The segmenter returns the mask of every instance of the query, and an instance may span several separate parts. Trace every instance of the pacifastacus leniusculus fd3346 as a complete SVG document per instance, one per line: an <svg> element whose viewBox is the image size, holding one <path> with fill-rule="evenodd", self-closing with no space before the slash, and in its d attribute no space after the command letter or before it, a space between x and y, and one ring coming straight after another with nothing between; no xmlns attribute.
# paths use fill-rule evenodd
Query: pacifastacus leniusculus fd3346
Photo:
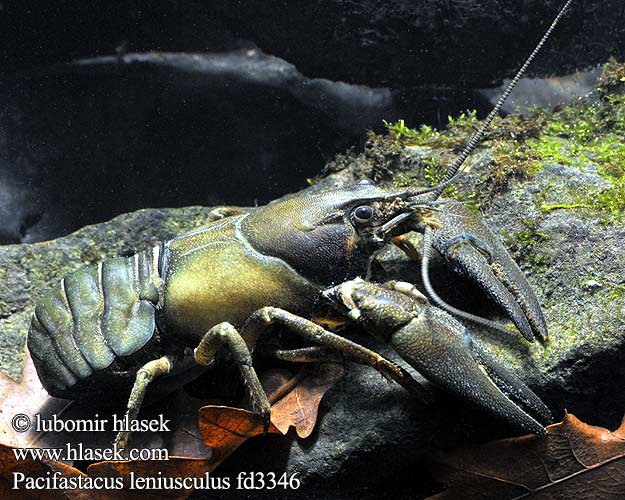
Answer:
<svg viewBox="0 0 625 500"><path fill-rule="evenodd" d="M519 379L497 364L450 313L497 328L491 323L448 306L433 291L427 271L432 246L456 268L473 279L503 308L526 339L547 339L547 329L538 301L522 273L492 232L462 206L437 199L454 180L467 156L479 141L509 93L508 89L440 185L422 189L385 190L368 181L315 194L303 193L250 210L233 210L209 225L128 257L113 258L70 274L40 300L34 311L27 343L42 384L52 396L78 400L102 394L129 394L128 419L135 419L147 391L184 383L202 367L211 366L219 349L226 348L239 367L256 411L269 423L270 405L253 366L251 352L267 325L279 324L310 342L310 347L273 352L277 358L295 362L309 362L327 357L333 350L343 353L346 358L371 366L387 377L420 394L420 387L406 371L378 354L310 320L318 306L327 304L383 341L387 341L404 360L436 384L524 430L540 434L551 417L548 408ZM365 281L376 254L392 241L414 257L414 248L401 236L413 231L423 233L422 272L428 296L440 309L409 284L400 281L378 284ZM569 0L511 85L515 83L571 2ZM125 448L129 433L121 432L115 442Z"/></svg>

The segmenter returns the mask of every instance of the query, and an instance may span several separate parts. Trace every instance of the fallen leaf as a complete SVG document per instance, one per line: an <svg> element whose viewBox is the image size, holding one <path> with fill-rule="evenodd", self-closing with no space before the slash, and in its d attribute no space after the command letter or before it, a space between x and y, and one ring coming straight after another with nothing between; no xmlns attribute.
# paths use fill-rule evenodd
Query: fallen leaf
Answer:
<svg viewBox="0 0 625 500"><path fill-rule="evenodd" d="M17 382L13 379L0 372L0 393L2 397L0 403L0 443L24 447L30 446L38 440L39 436L32 428L23 433L13 432L11 423L15 415L20 414L26 415L33 422L35 414L41 414L43 419L47 415L56 414L60 416L68 405L68 401L49 396L41 384L32 360L27 349L24 356L24 368L21 382Z"/></svg>
<svg viewBox="0 0 625 500"><path fill-rule="evenodd" d="M77 488L65 489L42 489L41 486L27 489L25 482L20 482L20 473L29 478L38 478L42 485L46 485L45 481L52 481L54 477L61 478L72 478L78 480L77 478L88 478L85 474L68 465L51 460L34 460L29 458L22 460L17 460L11 447L0 443L0 498L15 500L56 500L61 499L84 500L97 500L91 490ZM20 489L13 489L15 484ZM18 479L17 484L14 482Z"/></svg>
<svg viewBox="0 0 625 500"><path fill-rule="evenodd" d="M317 420L319 404L324 394L344 375L344 369L340 364L329 362L317 366L311 365L302 369L303 376L294 388L272 406L271 411L271 422L282 434L286 434L291 426L295 427L297 433L300 438L307 438L314 429Z"/></svg>
<svg viewBox="0 0 625 500"><path fill-rule="evenodd" d="M547 436L532 435L496 441L479 446L451 451L438 457L433 467L434 476L448 487L446 491L430 498L430 500L498 500L529 499L536 500L575 499L611 500L625 498L625 417L619 429L612 432L606 429L585 424L568 412L561 423L549 426Z"/></svg>
<svg viewBox="0 0 625 500"><path fill-rule="evenodd" d="M212 460L216 466L248 439L263 433L264 422L261 416L248 410L223 406L207 406L200 409L199 416L199 425L201 434L205 444L213 450ZM267 432L276 434L281 432L271 423Z"/></svg>

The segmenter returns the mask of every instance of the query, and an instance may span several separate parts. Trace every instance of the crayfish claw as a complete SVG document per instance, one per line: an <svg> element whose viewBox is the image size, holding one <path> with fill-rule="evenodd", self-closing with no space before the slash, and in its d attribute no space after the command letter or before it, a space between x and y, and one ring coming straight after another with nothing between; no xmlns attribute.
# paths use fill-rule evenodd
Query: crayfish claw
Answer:
<svg viewBox="0 0 625 500"><path fill-rule="evenodd" d="M382 285L359 280L351 280L329 290L326 296L341 311L348 312L354 303L362 313L359 323L367 332L381 340L388 342L400 357L429 381L462 400L493 415L526 432L545 434L543 423L551 422L551 414L543 402L518 378L496 362L480 344L474 341L465 326L448 313L433 306L411 293L409 287L392 282ZM426 402L432 399L428 389L422 386L406 370L378 355L377 361L372 365L382 373L391 375L394 380Z"/></svg>
<svg viewBox="0 0 625 500"><path fill-rule="evenodd" d="M437 215L444 221L440 228L434 232L432 246L450 263L453 270L468 277L478 284L494 302L500 306L525 338L531 342L537 338L542 341L547 340L547 326L539 302L527 280L504 246L485 224L463 205L453 205L448 208L448 212L442 212Z"/></svg>
<svg viewBox="0 0 625 500"><path fill-rule="evenodd" d="M519 379L500 365L478 344L472 340L465 327L445 311L430 306L424 309L423 313L393 334L392 345L399 355L429 380L454 395L504 420L523 431L538 434L545 434L543 423L551 422L551 413L541 400Z"/></svg>
<svg viewBox="0 0 625 500"><path fill-rule="evenodd" d="M474 341L472 350L474 357L481 367L485 370L487 375L503 393L507 398L512 400L521 408L528 413L534 415L539 422L546 425L553 422L553 417L551 412L541 399L524 384L503 367L479 344Z"/></svg>

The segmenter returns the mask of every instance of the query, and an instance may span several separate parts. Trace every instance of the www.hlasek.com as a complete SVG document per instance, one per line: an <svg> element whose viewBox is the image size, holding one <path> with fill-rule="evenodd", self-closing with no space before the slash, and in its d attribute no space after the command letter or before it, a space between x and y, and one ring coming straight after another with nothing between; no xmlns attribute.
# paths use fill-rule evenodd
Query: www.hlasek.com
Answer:
<svg viewBox="0 0 625 500"><path fill-rule="evenodd" d="M200 477L175 477L163 476L162 471L154 476L144 476L131 472L128 477L105 477L67 476L58 471L53 473L49 470L45 476L29 476L22 472L13 471L13 489L18 490L119 489L127 488L136 490L149 489L189 490L194 489L229 489L233 488L249 490L262 489L297 489L301 485L296 473L290 475L286 473L279 475L272 472L241 472L232 480L227 477L214 477L207 473ZM124 431L139 432L169 432L169 420L165 420L161 414L157 419L128 421L127 417L120 418L113 414L111 419L99 419L97 413L95 419L63 420L54 415L47 419L38 414L32 418L24 414L16 414L12 420L12 428L17 432L22 433L32 430L39 432L101 432L109 430L116 432ZM115 444L108 448L93 448L80 443L76 444L66 443L64 447L52 448L12 448L16 461L33 460L75 461L146 460L169 461L168 449L150 448L123 450Z"/></svg>
<svg viewBox="0 0 625 500"><path fill-rule="evenodd" d="M13 448L12 451L17 461L29 459L36 460L76 461L145 460L159 460L157 461L169 460L168 449L154 448L132 449L126 451L118 448L115 444L108 448L93 448L86 446L81 443L74 445L67 443L64 447L58 448Z"/></svg>
<svg viewBox="0 0 625 500"><path fill-rule="evenodd" d="M133 420L129 421L127 416L120 418L116 415L112 415L111 420L97 418L98 414L92 419L70 419L64 420L55 415L45 419L38 413L32 418L25 414L20 413L15 415L12 420L12 428L17 432L22 433L32 430L36 432L103 432L109 430L116 432L124 431L137 432L170 432L169 420L164 419L162 414L157 419L146 420ZM29 458L35 460L78 461L135 460L169 460L168 450L155 448L122 450L115 445L108 448L93 448L80 443L76 445L67 442L64 447L50 448L12 448L16 460L25 460Z"/></svg>

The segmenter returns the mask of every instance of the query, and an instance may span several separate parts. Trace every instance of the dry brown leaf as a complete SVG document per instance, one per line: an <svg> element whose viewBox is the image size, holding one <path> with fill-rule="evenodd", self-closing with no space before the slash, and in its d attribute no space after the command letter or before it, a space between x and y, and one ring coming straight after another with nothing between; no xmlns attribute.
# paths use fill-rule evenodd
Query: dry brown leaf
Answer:
<svg viewBox="0 0 625 500"><path fill-rule="evenodd" d="M532 435L496 441L479 446L452 451L437 458L433 470L434 474L448 489L442 493L434 496L429 500L497 500L530 499L534 500L575 499L612 500L625 498L625 417L619 429L613 432L604 428L587 425L568 412L561 423L549 426L547 436Z"/></svg>
<svg viewBox="0 0 625 500"><path fill-rule="evenodd" d="M11 491L13 471L23 472L31 477L58 471L65 475L79 475L83 477L121 477L126 488L130 483L130 475L134 473L135 477L201 477L213 470L247 439L263 433L263 421L259 415L242 409L218 406L206 406L199 409L198 401L181 395L175 403L170 397L166 406L160 409L157 403L142 413L142 418L150 418L154 412L173 412L177 414L178 429L168 435L153 433L133 433L133 448L159 448L168 441L170 452L185 456L170 456L168 461L108 461L91 464L87 470L87 475L68 465L53 461L16 460L9 446L20 447L44 446L49 447L63 447L69 442L75 447L86 438L79 433L53 432L37 435L32 431L20 434L13 431L10 421L16 413L23 413L32 418L39 413L44 420L62 414L62 420L98 418L91 408L79 405L68 406L67 401L50 397L40 384L31 359L27 353L23 379L20 384L0 374L0 388L3 398L0 408L0 443L6 443L0 450L0 498L73 498L79 500L93 500L93 493L98 500L131 500L136 497L135 492L125 490L71 491L37 491L18 496ZM268 380L267 391L281 398L272 408L272 422L276 417L285 434L291 425L295 426L299 435L304 437L310 434L315 425L319 403L323 395L344 373L340 365L329 363L321 366L318 372L307 366L294 378L278 370ZM169 490L142 490L142 497L147 500L184 499L193 491L175 489ZM107 448L112 442L115 434L108 432L88 433L84 448ZM280 434L280 430L272 424L267 432Z"/></svg>
<svg viewBox="0 0 625 500"><path fill-rule="evenodd" d="M264 421L258 414L242 409L223 406L204 406L199 413L199 425L201 434L205 444L213 450L212 460L215 467L248 439L263 433ZM267 433L280 433L280 431L271 423Z"/></svg>
<svg viewBox="0 0 625 500"><path fill-rule="evenodd" d="M288 393L274 404L271 409L271 421L282 434L286 434L291 426L295 427L298 436L305 439L312 433L317 420L319 404L323 396L344 374L344 368L338 363L324 363L318 366L306 366L303 370L303 375L300 382Z"/></svg>
<svg viewBox="0 0 625 500"><path fill-rule="evenodd" d="M68 405L68 401L50 397L40 382L35 368L27 349L24 358L24 368L21 382L17 382L13 379L0 372L0 393L2 397L0 404L0 443L17 446L27 447L33 443L38 437L33 430L22 433L14 433L11 427L11 421L16 414L24 414L33 419L35 414L49 415L62 413Z"/></svg>
<svg viewBox="0 0 625 500"><path fill-rule="evenodd" d="M82 489L58 490L25 489L24 483L20 483L20 489L13 489L15 474L22 473L29 478L41 478L46 479L55 476L70 478L87 477L85 474L72 467L65 464L49 460L36 461L31 459L17 460L11 448L0 443L0 498L15 500L55 500L62 499L85 500L97 500L91 491Z"/></svg>

